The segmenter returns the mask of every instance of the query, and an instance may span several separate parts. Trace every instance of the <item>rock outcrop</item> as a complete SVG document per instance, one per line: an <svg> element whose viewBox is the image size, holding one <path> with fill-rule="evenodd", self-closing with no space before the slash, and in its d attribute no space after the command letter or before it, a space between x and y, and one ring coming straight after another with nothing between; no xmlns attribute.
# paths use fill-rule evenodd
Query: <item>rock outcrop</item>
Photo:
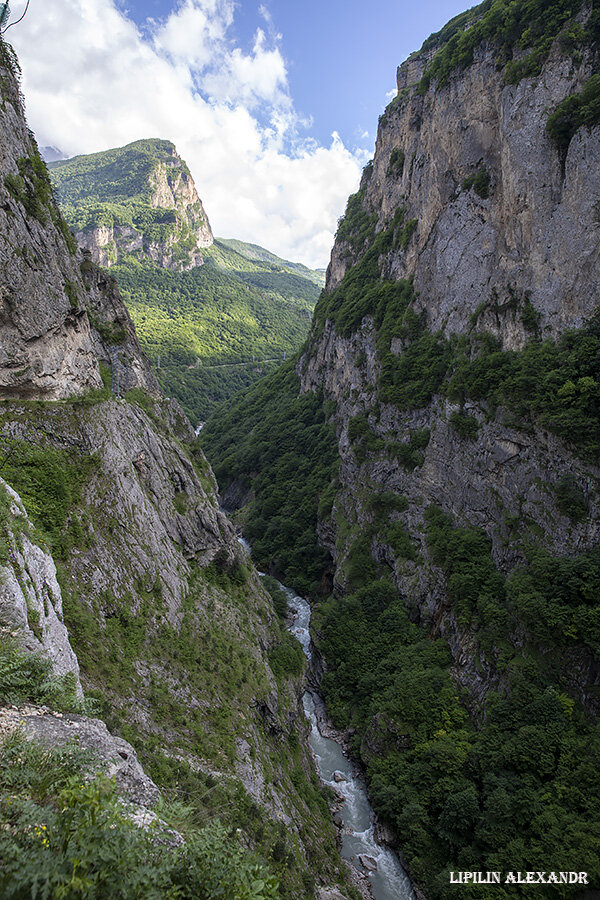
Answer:
<svg viewBox="0 0 600 900"><path fill-rule="evenodd" d="M6 560L0 563L0 630L12 635L26 651L41 654L50 660L54 675L61 676L71 673L75 676L78 695L82 696L78 660L71 646L63 615L61 590L57 578L56 567L51 555L35 539L35 532L18 494L0 478L0 491L3 495L4 519L2 524L3 554L6 546Z"/></svg>
<svg viewBox="0 0 600 900"><path fill-rule="evenodd" d="M159 790L139 765L133 743L171 783L185 783L203 821L218 814L233 830L252 821L247 841L265 857L284 860L290 896L314 896L315 859L321 883L344 883L341 864L335 862L335 829L315 787L304 720L299 707L300 677L273 672L270 653L284 638L272 601L219 505L215 479L185 415L175 402L162 399L114 280L77 247L56 206L46 168L25 125L16 76L17 64L8 47L0 40L2 106L0 110L0 232L5 244L0 256L0 438L3 480L0 485L0 624L0 641L9 636L2 675L9 687L12 645L50 660L55 679L38 684L25 663L19 698L29 701L48 694L78 710L86 708L81 689L95 692L97 703L132 743L111 734L102 721L25 702L13 705L8 688L0 696L0 738L17 729L55 749L74 741L104 762L122 794L139 806L140 824L148 823ZM161 164L152 170L149 200L165 230L184 221L183 242L193 265L201 261L197 249L213 240L192 182L171 144L166 146Z"/></svg>
<svg viewBox="0 0 600 900"><path fill-rule="evenodd" d="M90 252L93 262L108 268L124 257L132 256L139 260L147 260L163 268L184 271L203 264L202 250L212 245L214 236L188 167L178 154L174 145L166 140L148 139L135 142L124 147L53 163L51 169L60 200L80 245ZM102 184L104 169L111 189L105 193ZM101 208L102 203L108 203L110 211Z"/></svg>
<svg viewBox="0 0 600 900"><path fill-rule="evenodd" d="M93 351L91 330L86 313L75 243L62 219L55 203L45 166L26 127L16 74L16 62L3 44L0 77L0 231L2 247L0 251L0 327L2 331L0 350L0 394L5 397L43 397L47 399L61 399L102 385L97 360Z"/></svg>
<svg viewBox="0 0 600 900"><path fill-rule="evenodd" d="M2 246L0 254L0 398L59 400L102 388L99 362L112 363L116 356L128 388L139 387L158 395L158 385L141 351L130 319L114 282L93 270L93 266L83 257L56 204L46 166L26 125L18 83L18 65L7 44L1 44L0 77L0 231Z"/></svg>
<svg viewBox="0 0 600 900"><path fill-rule="evenodd" d="M398 95L381 118L373 164L363 177L364 209L376 219L375 230L388 227L398 209L405 208L405 221L416 220L413 236L382 261L382 271L393 280L413 276L419 307L425 312L430 330L458 334L472 327L497 335L508 350L522 347L529 334L522 320L523 305L530 303L538 315L541 335L555 337L567 328L580 326L598 305L597 288L600 278L600 249L598 213L600 201L600 126L578 129L564 157L553 145L546 130L549 115L567 95L578 92L594 71L591 51L585 51L577 66L557 40L539 77L522 79L518 84L505 84L495 47L483 42L467 71L454 73L443 87L421 92L417 84L434 52L432 47L412 57L398 69ZM327 291L335 288L361 253L343 241L336 242L328 272ZM480 172L480 192L472 182Z"/></svg>
<svg viewBox="0 0 600 900"><path fill-rule="evenodd" d="M429 44L398 69L398 94L380 119L374 162L366 168L354 209L363 230L360 234L342 224L332 254L325 291L344 303L344 276L351 275L381 232L396 228L393 243L377 260L379 275L393 283L412 279L415 294L411 309L430 332L448 337L490 332L505 350L520 350L532 336L554 338L587 322L599 303L600 126L579 128L563 153L552 143L546 128L549 114L568 96L579 91L595 70L592 50L586 49L574 60L556 39L539 76L507 85L493 44L480 43L468 68L453 70L443 86L418 84L438 48ZM424 510L433 503L460 524L482 529L491 540L495 563L504 575L524 561L524 547L532 540L556 556L595 548L600 537L600 499L596 490L600 471L595 462L576 457L571 448L545 428L506 421L482 402L454 402L439 395L417 409L398 408L381 396L382 360L374 314L366 314L350 332L318 315L298 370L304 392L323 390L335 403L340 462L340 486L331 518L319 526L320 539L335 557L337 590L346 589L351 528L365 529L373 519L367 502L374 492L407 498L409 508L398 517L417 548L413 558L397 558L383 540L375 539L370 550L378 561L388 565L414 616L448 638L455 656L455 674L477 702L483 702L494 676L474 650L472 638L457 625L440 570L432 563L425 538ZM574 694L596 712L599 706L587 690L600 682L591 654L585 653L574 662L571 684ZM588 514L576 522L557 507L558 488L569 478L584 500ZM381 447L356 456L350 434L351 420L365 415L372 440ZM426 436L417 460L409 464L389 449L408 444L415 432ZM460 413L473 419L474 440L464 440L450 425L453 414ZM406 345L394 337L389 351L399 357ZM584 7L578 21L585 24L589 10Z"/></svg>

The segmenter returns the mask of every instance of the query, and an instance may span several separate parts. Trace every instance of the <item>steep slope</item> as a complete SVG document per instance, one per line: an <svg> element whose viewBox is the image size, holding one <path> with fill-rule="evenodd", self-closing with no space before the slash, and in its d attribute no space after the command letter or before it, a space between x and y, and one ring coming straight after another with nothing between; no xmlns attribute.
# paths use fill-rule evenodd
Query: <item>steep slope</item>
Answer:
<svg viewBox="0 0 600 900"><path fill-rule="evenodd" d="M188 168L169 142L155 139L139 141L122 148L61 161L50 166L61 208L79 243L90 251L93 262L110 267L122 290L145 352L158 368L163 388L176 398L194 420L203 420L216 405L273 368L275 363L296 351L308 333L312 313L324 280L322 274L282 259L257 246L237 241L214 241Z"/></svg>
<svg viewBox="0 0 600 900"><path fill-rule="evenodd" d="M235 239L221 239L220 243L237 252L251 260L257 260L272 264L279 269L285 270L314 282L318 287L323 288L325 281L325 269L312 270L300 263L295 263L282 259L269 251L255 244L252 244Z"/></svg>
<svg viewBox="0 0 600 900"><path fill-rule="evenodd" d="M186 270L201 264L203 259L201 250L211 245L213 240L211 229L188 168L169 141L150 139L135 142L121 148L49 163L64 214L79 244L90 251L93 261L103 266L111 266L124 256L148 259L167 269Z"/></svg>
<svg viewBox="0 0 600 900"><path fill-rule="evenodd" d="M179 401L193 420L204 419L218 404L274 368L276 364L295 352L306 337L319 290L313 282L273 262L257 262L217 241L205 253L205 264L188 272L178 273L158 268L122 263L112 269L126 298L141 341L152 360L160 366L159 376L168 392Z"/></svg>
<svg viewBox="0 0 600 900"><path fill-rule="evenodd" d="M399 94L380 119L376 152L341 223L310 336L282 402L262 385L208 422L202 440L221 482L244 507L247 528L275 529L288 555L280 554L295 579L294 543L279 520L277 496L288 497L303 465L285 466L288 429L282 421L275 440L255 447L255 428L273 434L279 402L288 404L288 421L306 397L324 398L323 415L336 429L339 464L336 475L324 465L304 512L332 559L334 594L314 610L314 638L324 657L323 690L335 725L345 729L365 768L376 808L395 829L411 872L433 898L459 895L450 885L449 871L484 870L587 870L590 884L599 887L600 796L592 774L598 743L600 572L599 422L600 416L599 241L598 8L569 2L485 3L454 20L398 69ZM524 896L528 888L503 883L493 896ZM278 566L265 551L258 564ZM321 589L326 588L328 565L323 560ZM550 884L545 896L564 895Z"/></svg>
<svg viewBox="0 0 600 900"><path fill-rule="evenodd" d="M71 880L81 870L91 896L169 897L176 886L182 897L313 898L322 884L346 884L326 796L312 766L306 741L307 727L298 702L302 688L303 654L275 612L273 602L219 506L215 480L185 415L174 401L162 399L114 281L77 250L54 203L48 176L24 123L15 58L2 41L2 133L8 136L0 167L7 235L19 234L23 241L17 259L37 262L9 269L11 291L23 301L16 311L9 303L0 326L0 343L4 348L19 324L23 353L40 350L25 330L43 323L57 364L41 374L34 364L0 389L1 526L0 645L0 808L9 827L0 834L0 894L31 894L35 882L75 891ZM168 834L158 855L156 829L135 831L110 782L85 779L91 763L68 743L78 731L82 746L103 752L109 775L134 768L145 794L141 825L156 819L147 809L161 789L174 808L189 841L172 855ZM117 737L108 734L105 723L60 716L66 710L84 712L80 684ZM63 318L63 297L54 290L58 279L67 276L78 308ZM72 348L75 334L86 366L66 368L67 348ZM266 874L247 857L248 847L257 850L270 868ZM25 736L42 740L47 750L14 734L23 718ZM124 739L128 739L154 782L140 770L134 753ZM57 318L44 324L46 307ZM33 202L45 198L42 212Z"/></svg>

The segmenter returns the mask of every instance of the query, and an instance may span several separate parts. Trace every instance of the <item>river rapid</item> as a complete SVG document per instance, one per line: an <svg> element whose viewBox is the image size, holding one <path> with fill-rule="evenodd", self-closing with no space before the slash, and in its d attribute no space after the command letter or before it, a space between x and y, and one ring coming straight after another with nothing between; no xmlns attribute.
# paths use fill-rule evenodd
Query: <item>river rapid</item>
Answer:
<svg viewBox="0 0 600 900"><path fill-rule="evenodd" d="M360 872L367 874L373 895L377 900L415 900L415 895L410 881L393 851L377 843L374 836L373 813L367 796L366 785L339 743L321 734L318 725L314 699L310 692L305 692L302 699L305 713L311 727L310 741L321 780L345 799L340 812L343 824L342 833L342 856L352 862ZM287 598L290 621L289 630L300 642L309 661L312 655L309 627L311 611L308 602L290 589L281 584ZM376 869L370 872L362 866L359 859L360 854L375 861Z"/></svg>
<svg viewBox="0 0 600 900"><path fill-rule="evenodd" d="M367 875L373 897L377 900L417 900L408 876L402 867L396 854L385 845L378 844L375 838L373 821L374 814L368 799L365 782L345 753L341 744L321 734L316 713L315 701L311 692L306 691L302 698L304 711L311 728L309 740L321 781L332 788L344 800L340 813L343 825L341 832L342 841L341 856L352 863L362 875ZM287 600L288 612L288 629L298 639L309 662L312 658L310 631L311 608L307 601L279 582ZM245 539L238 535L238 542L251 555L251 547ZM368 857L369 868L361 864L359 856Z"/></svg>

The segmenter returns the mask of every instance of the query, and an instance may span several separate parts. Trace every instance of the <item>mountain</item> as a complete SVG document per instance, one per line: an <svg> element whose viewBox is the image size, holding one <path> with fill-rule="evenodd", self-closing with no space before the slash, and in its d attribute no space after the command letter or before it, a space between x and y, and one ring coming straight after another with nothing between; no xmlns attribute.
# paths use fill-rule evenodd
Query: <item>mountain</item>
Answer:
<svg viewBox="0 0 600 900"><path fill-rule="evenodd" d="M113 278L80 252L55 202L48 172L25 122L15 53L0 39L0 235L0 449L0 745L0 896L118 897L245 898L252 899L357 897L339 854L327 794L317 779L307 742L308 727L299 702L304 689L304 654L284 626L285 603L272 585L268 592L220 506L214 476L178 403L163 397Z"/></svg>
<svg viewBox="0 0 600 900"><path fill-rule="evenodd" d="M600 353L598 212L600 200L600 10L596 2L486 2L454 19L398 68L398 94L380 118L375 153L341 222L307 345L298 357L215 413L201 437L224 495L253 544L257 564L313 596L313 639L321 654L321 685L334 726L345 730L353 752L365 769L374 806L393 831L411 873L431 900L455 896L450 871L565 871L573 859L596 889L600 884L596 843L600 834L600 792L593 771L599 746L600 622ZM502 884L497 896L528 896L526 887ZM560 896L560 890L548 885L545 896Z"/></svg>
<svg viewBox="0 0 600 900"><path fill-rule="evenodd" d="M324 281L323 274L282 259L257 246L237 241L214 240L188 168L168 141L145 140L117 149L52 164L51 171L61 208L80 245L88 249L94 262L110 268L121 288L145 353L158 368L162 387L175 397L194 420L204 419L217 404L272 369L275 364L296 351L308 334L310 319Z"/></svg>
<svg viewBox="0 0 600 900"><path fill-rule="evenodd" d="M180 271L192 268L202 262L202 249L211 246L213 239L211 229L188 168L178 155L174 145L167 141L153 139L137 141L121 148L54 162L49 165L65 217L75 233L79 245L91 251L93 261L103 266L111 266L124 256L133 255L150 260L165 268Z"/></svg>
<svg viewBox="0 0 600 900"><path fill-rule="evenodd" d="M60 149L53 146L45 146L40 148L40 154L46 163L55 162L61 160L68 158L66 156Z"/></svg>
<svg viewBox="0 0 600 900"><path fill-rule="evenodd" d="M273 264L276 268L285 270L314 282L319 288L323 288L325 283L325 269L312 270L300 263L296 263L282 259L269 251L255 244L247 243L234 239L221 239L221 243L251 260L260 261Z"/></svg>

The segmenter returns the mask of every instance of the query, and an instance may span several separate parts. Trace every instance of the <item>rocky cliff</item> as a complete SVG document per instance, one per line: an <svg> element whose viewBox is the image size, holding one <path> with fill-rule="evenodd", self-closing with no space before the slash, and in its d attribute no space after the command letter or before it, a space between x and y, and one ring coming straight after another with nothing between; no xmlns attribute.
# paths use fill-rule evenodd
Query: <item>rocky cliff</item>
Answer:
<svg viewBox="0 0 600 900"><path fill-rule="evenodd" d="M600 884L600 867L587 835L600 833L600 795L593 772L600 745L597 718L600 708L600 552L599 548L600 360L598 201L600 11L597 5L568 0L488 0L450 22L399 69L399 94L380 118L375 155L342 218L310 336L293 372L284 368L208 420L201 437L224 491L229 487L260 564L314 598L311 627L327 711L364 767L373 805L394 833L412 877L432 900L464 896L465 885L452 886L456 871L555 871L577 866L596 890ZM529 895L529 888L504 880L493 889L502 900ZM561 889L550 885L544 896L559 897Z"/></svg>
<svg viewBox="0 0 600 900"><path fill-rule="evenodd" d="M600 684L600 649L594 637L599 591L600 496L598 490L600 235L598 231L600 128L598 112L598 12L596 5L558 2L551 4L484 4L445 28L398 69L398 94L380 119L375 155L341 221L309 342L296 367L303 393L321 394L336 429L340 465L336 483L321 491L318 534L334 561L334 595L315 616L315 640L325 655L324 691L335 723L349 729L349 737L367 770L376 807L396 829L411 871L432 897L450 897L448 872L457 868L509 868L518 844L528 861L558 860L564 829L549 838L535 807L548 785L560 782L563 753L552 743L550 722L540 705L560 696L578 710L578 725L556 706L555 717L580 777L589 753L577 750L582 734L594 735ZM532 787L526 821L519 825L516 799L526 782ZM565 796L551 805L557 822L579 815ZM578 830L599 819L593 788ZM535 733L535 747L553 746L546 766L538 752L525 760L527 741ZM511 809L510 828L497 817L501 794ZM592 856L585 856L594 885L600 878Z"/></svg>
<svg viewBox="0 0 600 900"><path fill-rule="evenodd" d="M373 517L365 507L364 487L407 497L409 509L401 518L419 551L414 559L398 556L390 545L374 537L371 551L389 566L408 603L452 641L458 677L479 695L484 695L487 675L479 687L474 656L460 651L466 639L445 602L444 580L428 554L423 511L433 503L460 522L483 530L491 539L493 558L504 573L524 560L524 547L533 537L551 553L582 551L598 545L600 510L596 484L600 473L593 455L584 458L537 421L524 423L491 408L489 401L441 390L459 335L470 344L466 352L477 356L477 334L493 337L499 350L519 350L533 339L554 338L589 321L599 302L600 242L598 233L600 126L577 128L567 147L559 148L548 133L549 116L570 96L579 94L598 67L594 42L583 41L577 55L565 47L564 34L555 35L537 76L509 80L494 39L475 43L468 67L455 66L444 79L428 76L437 53L448 52L441 32L398 69L398 94L380 119L374 161L365 169L359 193L351 198L332 253L325 290L307 350L298 366L303 391L322 390L336 402L341 484L330 522L321 533L336 562L336 583L344 588L354 532L341 522L363 528ZM389 372L404 355L403 384L426 377L434 357L442 373L423 397L390 402ZM386 299L368 302L373 282L404 287L410 300L386 312ZM561 483L572 482L585 500L586 516L572 518L559 501ZM435 335L433 354L410 360L410 344L424 334ZM587 683L597 684L598 670L591 660L574 676L584 697ZM593 11L584 4L567 27L584 29ZM459 416L469 419L470 434L460 433Z"/></svg>
<svg viewBox="0 0 600 900"><path fill-rule="evenodd" d="M127 256L149 261L163 268L184 271L201 265L203 261L201 250L212 245L213 239L211 228L188 167L168 140L149 139L134 142L122 148L55 162L50 165L61 205L80 245L90 252L93 262L108 268Z"/></svg>
<svg viewBox="0 0 600 900"><path fill-rule="evenodd" d="M3 102L0 112L0 228L3 238L0 272L0 289L2 342L0 348L0 395L4 397L57 400L103 388L99 362L118 358L129 387L142 387L156 394L158 386L138 343L131 321L116 287L110 280L96 272L90 261L83 257L56 204L46 167L26 126L18 83L18 63L4 43L0 84Z"/></svg>
<svg viewBox="0 0 600 900"><path fill-rule="evenodd" d="M429 327L451 335L471 327L497 335L505 348L519 349L529 336L521 314L527 303L537 312L542 336L555 337L567 328L581 325L597 306L596 286L600 269L598 127L579 128L563 154L547 134L548 117L568 96L579 93L596 69L594 51L585 45L576 63L557 37L538 77L507 84L504 70L497 65L498 51L493 41L479 43L466 73L453 73L446 84L423 91L418 85L436 48L415 55L398 68L398 94L380 120L374 162L365 173L361 189L361 208L371 219L375 232L388 228L400 210L411 229L381 263L381 273L394 280L413 276L418 308L425 313ZM327 291L335 289L365 247L341 237L335 244L328 273ZM583 27L592 9L584 7L575 20Z"/></svg>
<svg viewBox="0 0 600 900"><path fill-rule="evenodd" d="M77 248L55 204L47 172L24 121L15 58L2 42L2 147L0 187L6 251L0 266L4 301L0 330L2 361L0 444L2 451L0 495L0 735L9 771L19 774L18 805L4 766L0 764L0 805L15 827L0 840L0 894L40 877L31 852L23 866L17 836L31 802L46 802L35 821L54 822L34 852L49 850L45 873L65 859L65 846L87 833L78 793L97 757L121 793L140 805L143 830L157 818L149 809L163 793L193 810L195 829L218 816L232 833L243 835L233 857L253 848L262 854L281 883L281 897L313 897L320 884L345 883L329 811L310 761L301 707L302 651L287 636L270 597L219 505L215 479L185 415L174 401L163 400L114 281ZM66 802L79 822L64 843L56 838L65 823L37 787L42 767L63 766L54 790L73 789ZM195 203L193 189L167 162L152 182L156 203L178 202L172 190ZM113 789L101 784L86 797L107 824L105 843L124 825L110 798ZM253 896L274 898L273 878L253 869ZM85 851L93 878L115 877L115 860L103 871L90 845ZM232 895L237 862L219 875L221 895ZM115 736L103 721L86 717L91 699ZM93 755L76 756L72 741ZM146 896L137 885L124 896ZM210 870L218 850L208 849ZM202 876L202 889L208 891L209 875ZM36 740L50 749L38 752ZM64 782L69 771L77 781Z"/></svg>

